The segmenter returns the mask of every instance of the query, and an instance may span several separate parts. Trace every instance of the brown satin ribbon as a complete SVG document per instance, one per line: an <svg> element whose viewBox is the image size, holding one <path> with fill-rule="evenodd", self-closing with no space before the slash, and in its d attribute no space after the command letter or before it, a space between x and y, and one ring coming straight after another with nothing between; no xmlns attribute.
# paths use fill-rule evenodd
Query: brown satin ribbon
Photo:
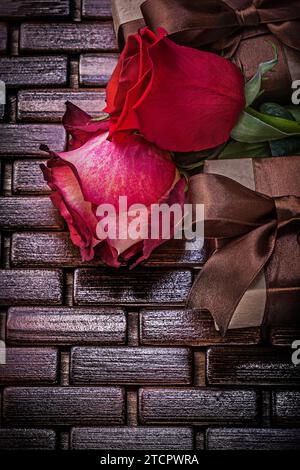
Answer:
<svg viewBox="0 0 300 470"><path fill-rule="evenodd" d="M126 22L126 23L120 25L119 28L117 35L118 37L118 43L121 50L124 48L125 44L125 39L129 37L128 36L132 34L136 34L139 29L145 27L145 23L143 19L137 19L135 20Z"/></svg>
<svg viewBox="0 0 300 470"><path fill-rule="evenodd" d="M216 51L227 51L227 56L233 55L242 39L246 29L253 28L258 30L262 27L274 34L283 44L300 51L300 0L186 0L146 0L141 7L146 24L154 30L160 26L164 27L175 42L194 47L207 47Z"/></svg>
<svg viewBox="0 0 300 470"><path fill-rule="evenodd" d="M229 325L235 310L242 297L256 277L267 264L273 253L277 239L280 235L280 229L294 221L300 221L300 197L291 195L273 198L251 190L231 179L224 176L211 174L200 174L192 177L190 181L189 192L190 203L204 204L205 218L205 238L224 239L228 242L214 253L207 262L195 281L189 295L188 307L210 311L221 332L225 333Z"/></svg>

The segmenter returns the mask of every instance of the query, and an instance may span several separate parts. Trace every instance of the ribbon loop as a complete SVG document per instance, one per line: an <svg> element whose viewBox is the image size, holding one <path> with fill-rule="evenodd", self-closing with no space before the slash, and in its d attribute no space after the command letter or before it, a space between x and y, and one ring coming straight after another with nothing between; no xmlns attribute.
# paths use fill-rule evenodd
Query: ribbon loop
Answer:
<svg viewBox="0 0 300 470"><path fill-rule="evenodd" d="M260 17L255 5L253 4L247 8L241 10L237 10L236 13L237 18L239 25L243 27L248 26L246 27L254 26L258 26L260 23Z"/></svg>
<svg viewBox="0 0 300 470"><path fill-rule="evenodd" d="M300 0L197 0L147 0L141 4L141 8L146 24L155 30L160 26L167 30L170 37L177 43L194 47L209 47L212 51L223 50L227 57L231 57L235 52L242 37L245 29L261 26L266 33L270 32L276 36L282 43L299 51L300 47L299 37L300 33ZM261 30L256 33L261 35Z"/></svg>

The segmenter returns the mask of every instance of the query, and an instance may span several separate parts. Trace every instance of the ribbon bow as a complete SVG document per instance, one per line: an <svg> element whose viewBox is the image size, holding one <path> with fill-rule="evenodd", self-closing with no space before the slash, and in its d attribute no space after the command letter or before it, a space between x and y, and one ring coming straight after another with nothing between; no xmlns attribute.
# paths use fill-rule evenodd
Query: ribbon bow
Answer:
<svg viewBox="0 0 300 470"><path fill-rule="evenodd" d="M204 204L205 218L205 238L226 239L226 244L212 255L196 279L190 292L187 305L193 308L209 310L222 333L226 332L235 310L244 294L259 273L263 270L273 253L277 238L280 234L280 228L295 221L300 221L300 197L291 195L273 198L251 190L231 179L224 176L211 174L199 174L191 178L189 192L191 202Z"/></svg>
<svg viewBox="0 0 300 470"><path fill-rule="evenodd" d="M259 27L263 26L276 36L282 43L300 51L300 0L198 0L146 0L141 6L142 11L146 24L154 30L159 26L164 27L172 39L181 44L197 47L208 46L215 50L228 50L229 56L234 53L241 39L246 27Z"/></svg>

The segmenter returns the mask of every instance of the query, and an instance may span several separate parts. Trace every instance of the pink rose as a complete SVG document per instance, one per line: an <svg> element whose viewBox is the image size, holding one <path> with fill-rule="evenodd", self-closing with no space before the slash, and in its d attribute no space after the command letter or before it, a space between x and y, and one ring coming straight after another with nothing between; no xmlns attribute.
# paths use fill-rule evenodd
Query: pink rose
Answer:
<svg viewBox="0 0 300 470"><path fill-rule="evenodd" d="M42 168L46 180L52 190L51 199L67 222L73 243L79 247L83 259L88 261L96 257L111 266L118 267L129 262L136 264L149 257L154 248L165 240L144 238L134 239L129 237L125 239L99 238L99 226L103 221L103 215L97 215L97 208L102 204L109 204L113 205L119 218L119 196L127 196L128 208L133 204L143 204L147 209L150 218L150 205L164 202L168 204L179 203L182 207L184 200L185 179L181 178L168 152L164 151L149 143L140 135L134 134L128 135L121 139L108 141L109 120L99 121L92 121L91 117L71 103L67 103L67 111L63 120L66 130L71 134L70 151L59 153L50 152L52 156ZM175 230L172 226L171 237Z"/></svg>

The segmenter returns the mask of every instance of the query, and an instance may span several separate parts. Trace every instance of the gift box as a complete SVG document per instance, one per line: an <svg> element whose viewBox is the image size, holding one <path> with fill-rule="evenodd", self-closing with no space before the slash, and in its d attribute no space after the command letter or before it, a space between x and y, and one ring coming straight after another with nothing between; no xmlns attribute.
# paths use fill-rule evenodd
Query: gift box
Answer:
<svg viewBox="0 0 300 470"><path fill-rule="evenodd" d="M154 30L161 25L168 32L171 39L180 44L207 50L220 54L232 60L241 67L247 80L255 74L260 63L265 62L274 58L274 46L276 46L278 57L278 63L272 72L268 74L263 86L265 91L263 96L264 100L286 103L290 102L292 81L300 79L300 2L296 0L217 0L203 0L199 1L189 0L112 0L112 9L115 28L121 50L128 35L137 32L139 28L146 25Z"/></svg>
<svg viewBox="0 0 300 470"><path fill-rule="evenodd" d="M265 158L205 161L203 173L190 177L189 196L191 204L204 203L204 229L205 237L213 240L215 249L194 283L188 301L190 307L210 311L218 327L223 333L229 328L238 328L259 326L265 324L279 326L300 324L300 157L285 157L283 158Z"/></svg>

